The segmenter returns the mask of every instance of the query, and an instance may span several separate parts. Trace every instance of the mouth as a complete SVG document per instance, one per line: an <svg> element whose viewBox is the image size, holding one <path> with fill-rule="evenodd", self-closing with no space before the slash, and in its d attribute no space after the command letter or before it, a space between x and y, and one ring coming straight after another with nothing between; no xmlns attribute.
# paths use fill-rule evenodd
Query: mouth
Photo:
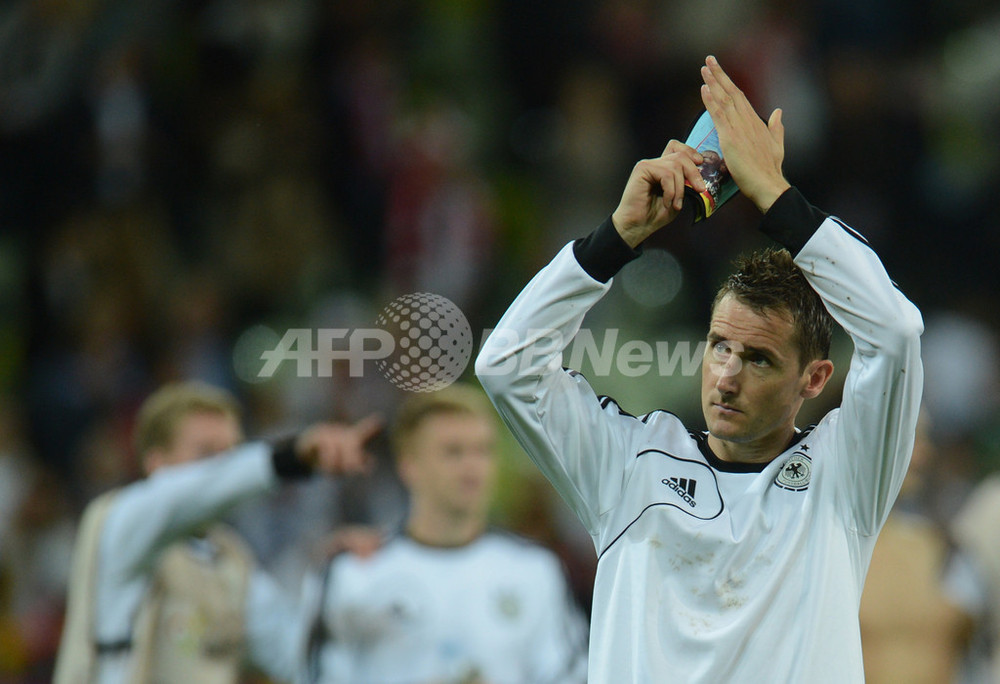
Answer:
<svg viewBox="0 0 1000 684"><path fill-rule="evenodd" d="M728 404L716 402L712 403L713 408L726 415L734 415L742 413L740 410Z"/></svg>

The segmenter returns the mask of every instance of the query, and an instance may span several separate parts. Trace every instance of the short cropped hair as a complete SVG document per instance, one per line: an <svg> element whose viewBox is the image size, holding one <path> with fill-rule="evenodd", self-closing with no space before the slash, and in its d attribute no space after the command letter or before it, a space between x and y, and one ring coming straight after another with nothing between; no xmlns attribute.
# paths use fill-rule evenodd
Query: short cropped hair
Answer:
<svg viewBox="0 0 1000 684"><path fill-rule="evenodd" d="M193 413L215 413L231 417L239 422L241 413L239 403L232 394L225 390L202 382L189 381L169 384L159 389L147 398L140 408L136 419L135 436L135 445L138 456L143 458L151 450L157 448L170 448L176 436L177 427L183 418Z"/></svg>
<svg viewBox="0 0 1000 684"><path fill-rule="evenodd" d="M758 314L765 314L769 312L786 312L791 316L800 353L800 365L803 369L809 361L829 358L834 322L819 296L809 283L787 249L765 248L741 256L734 261L734 270L719 289L712 305L713 314L721 299L730 294Z"/></svg>
<svg viewBox="0 0 1000 684"><path fill-rule="evenodd" d="M394 419L391 434L392 449L397 456L404 453L411 444L413 436L422 424L429 418L440 415L460 415L493 419L494 415L492 407L482 392L469 385L457 383L437 391L412 395L400 406Z"/></svg>

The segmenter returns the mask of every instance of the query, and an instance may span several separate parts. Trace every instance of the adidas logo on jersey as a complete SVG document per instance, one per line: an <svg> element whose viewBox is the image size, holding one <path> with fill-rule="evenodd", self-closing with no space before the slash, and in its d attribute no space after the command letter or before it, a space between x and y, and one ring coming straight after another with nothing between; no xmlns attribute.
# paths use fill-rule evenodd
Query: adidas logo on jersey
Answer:
<svg viewBox="0 0 1000 684"><path fill-rule="evenodd" d="M682 513L700 520L710 520L720 515L724 508L716 472L704 461L678 457L667 452L651 448L637 453L637 469L633 476L642 488L629 502L629 519L638 520L646 511L655 510L655 507L673 508Z"/></svg>
<svg viewBox="0 0 1000 684"><path fill-rule="evenodd" d="M693 508L697 506L694 498L697 482L695 479L676 477L671 477L661 481L679 495L689 506Z"/></svg>

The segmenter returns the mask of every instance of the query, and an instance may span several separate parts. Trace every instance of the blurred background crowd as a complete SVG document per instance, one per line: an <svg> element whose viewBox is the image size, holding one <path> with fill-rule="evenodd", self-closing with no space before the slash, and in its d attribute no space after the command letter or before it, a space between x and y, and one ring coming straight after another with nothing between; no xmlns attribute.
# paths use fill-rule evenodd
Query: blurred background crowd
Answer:
<svg viewBox="0 0 1000 684"><path fill-rule="evenodd" d="M714 53L764 115L784 108L787 176L812 202L866 233L901 288L925 313L926 406L934 448L919 492L907 502L944 528L976 483L1000 466L999 362L1000 219L994 203L1000 192L1000 8L971 0L719 0L378 0L10 0L0 4L0 682L47 681L59 633L76 517L91 496L139 476L130 440L135 408L156 386L173 379L198 378L229 388L244 401L249 435L272 436L318 418L355 419L375 409L390 418L403 393L371 366L358 378L338 365L332 377L299 378L291 364L271 378L259 378L260 357L288 328L369 328L385 305L407 292L432 292L452 300L469 320L477 346L524 283L564 242L589 232L612 211L634 161L659 154L669 138L683 139L700 110L698 67ZM660 234L587 321L597 339L616 328L619 340L701 341L713 290L735 252L758 243L755 209L738 196L709 221ZM384 443L379 443L380 468L370 480L298 485L233 515L262 560L292 590L336 525L361 522L390 529L405 509ZM552 546L564 556L580 600L587 605L594 562L588 539L512 442L507 444L496 521ZM622 376L591 377L597 392L614 395L634 414L665 406L698 425L697 377ZM814 412L836 405L836 389Z"/></svg>

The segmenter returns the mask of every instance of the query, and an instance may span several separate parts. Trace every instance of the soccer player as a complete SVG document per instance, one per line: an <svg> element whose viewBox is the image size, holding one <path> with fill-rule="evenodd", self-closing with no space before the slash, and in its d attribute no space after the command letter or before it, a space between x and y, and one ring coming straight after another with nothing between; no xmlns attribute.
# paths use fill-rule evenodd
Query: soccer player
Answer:
<svg viewBox="0 0 1000 684"><path fill-rule="evenodd" d="M467 386L453 385L437 392L414 395L401 406L393 424L393 442L399 474L410 495L409 513L403 531L368 558L347 552L336 557L322 575L317 598L305 602L321 608L313 627L308 669L310 682L365 684L570 684L586 680L586 625L570 594L559 560L552 552L504 532L487 529L487 516L495 470L495 414L482 393Z"/></svg>
<svg viewBox="0 0 1000 684"><path fill-rule="evenodd" d="M85 509L76 544L66 620L55 675L56 684L117 684L127 682L184 682L206 684L237 683L245 658L276 680L291 681L296 675L301 647L298 609L262 571L255 569L250 552L232 530L215 521L237 502L271 491L281 480L320 472L332 475L364 471L367 461L363 446L381 427L374 416L353 425L316 424L292 439L277 443L251 442L237 446L242 439L238 404L226 391L198 383L166 385L149 397L140 409L136 429L137 450L149 477L98 497Z"/></svg>
<svg viewBox="0 0 1000 684"><path fill-rule="evenodd" d="M952 548L949 537L941 526L922 510L919 501L924 490L935 447L931 437L927 413L923 411L917 425L914 447L909 467L897 500L881 531L874 549L861 601L859 615L867 684L937 684L956 681L972 630L974 620L962 604L950 595L942 580Z"/></svg>
<svg viewBox="0 0 1000 684"><path fill-rule="evenodd" d="M702 68L702 100L717 127L726 164L744 195L764 214L761 229L788 250L764 250L745 257L719 291L712 308L702 372L701 403L708 431L692 431L665 410L633 418L609 398L597 396L580 373L561 369L561 350L552 340L572 340L589 308L609 289L611 276L637 253L644 239L676 218L682 206L685 181L701 191L700 153L672 140L659 158L641 161L634 168L615 212L589 237L566 246L522 291L486 342L475 365L480 380L513 433L591 533L598 556L590 640L590 682L608 684L657 682L859 682L864 680L858 616L860 596L873 545L903 479L912 447L922 384L919 339L923 323L917 309L896 289L870 246L846 224L813 208L783 176L783 128L779 109L765 123L712 56ZM840 404L813 427L799 430L794 422L803 402L820 394L834 369L827 357L833 317L853 339L854 352Z"/></svg>
<svg viewBox="0 0 1000 684"><path fill-rule="evenodd" d="M957 552L951 560L946 575L946 591L963 605L973 620L974 635L970 645L962 681L1000 683L1000 473L991 473L976 485L951 522L951 531L957 545Z"/></svg>

